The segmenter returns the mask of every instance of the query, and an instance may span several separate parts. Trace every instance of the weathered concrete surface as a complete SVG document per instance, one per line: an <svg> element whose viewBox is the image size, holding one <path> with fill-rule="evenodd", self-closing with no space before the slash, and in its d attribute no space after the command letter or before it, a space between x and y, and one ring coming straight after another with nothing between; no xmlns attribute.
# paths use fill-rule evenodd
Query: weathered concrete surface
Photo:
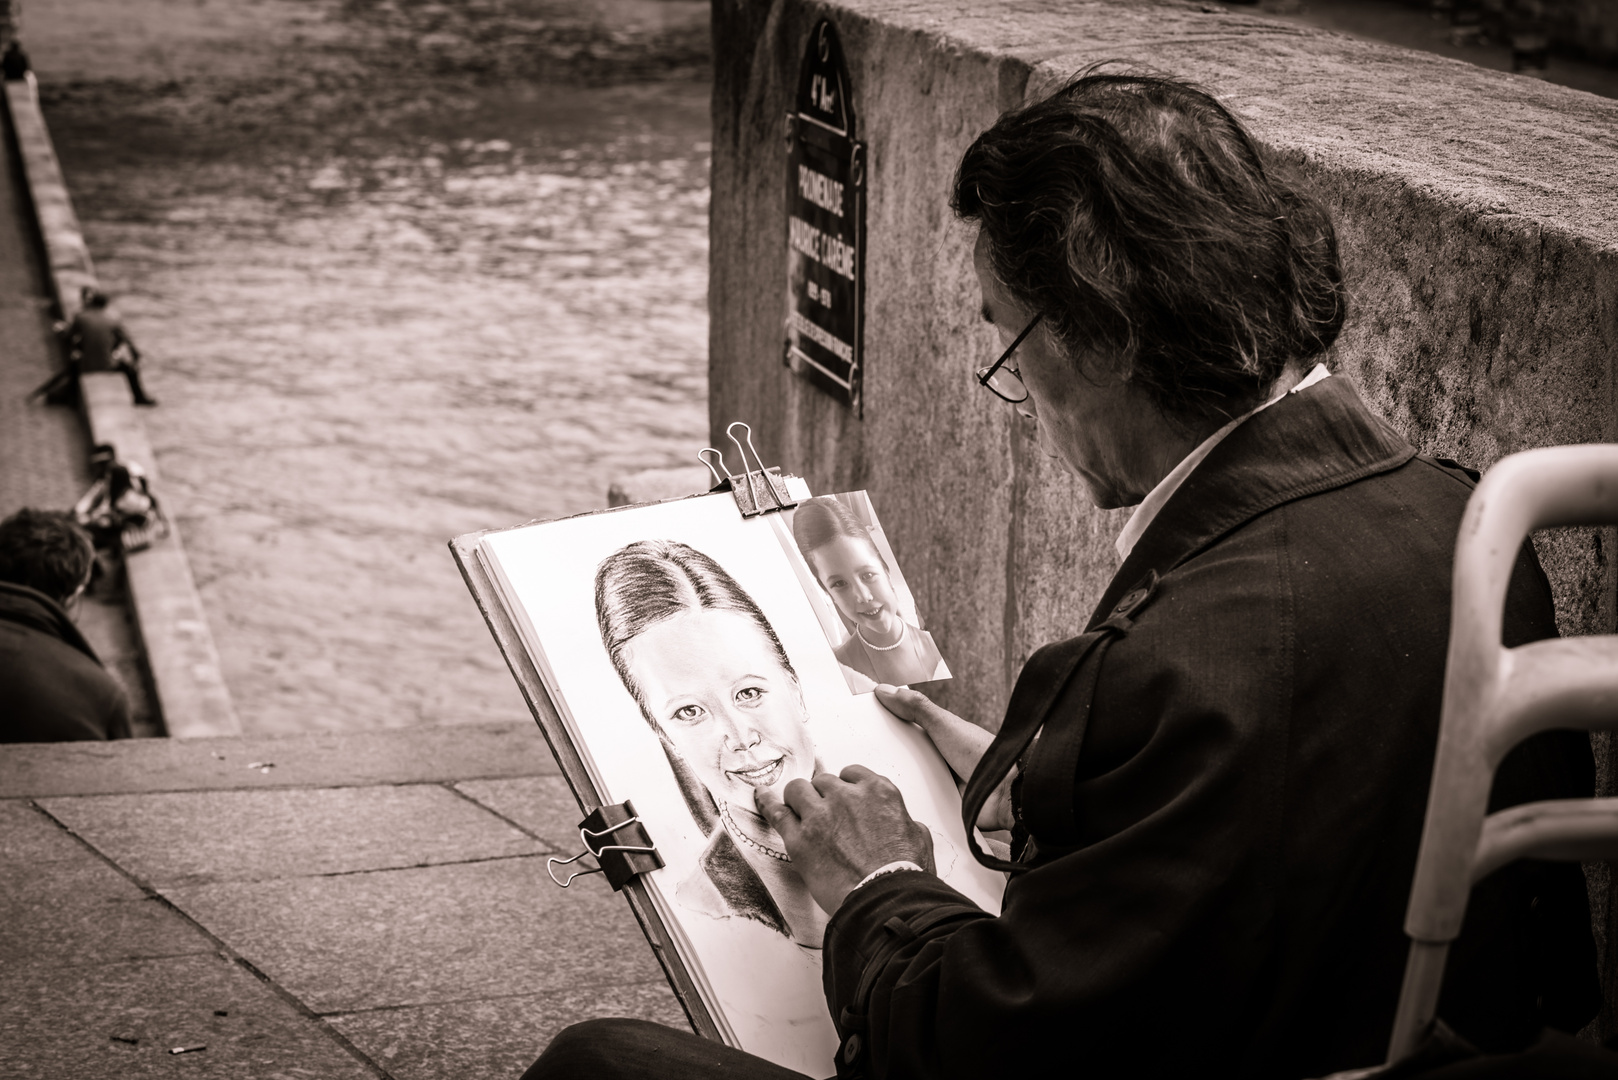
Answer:
<svg viewBox="0 0 1618 1080"><path fill-rule="evenodd" d="M0 976L0 1038L5 1046L5 1075L16 1080L75 1078L79 1080L139 1080L183 1076L217 1080L259 1077L319 1076L324 1080L369 1080L377 1075L369 1062L346 1050L320 1023L311 1021L231 958L209 953L179 957L143 958L122 963L58 969L46 985L31 972L7 970ZM201 1048L179 1056L170 1052L177 1047Z"/></svg>
<svg viewBox="0 0 1618 1080"><path fill-rule="evenodd" d="M563 776L553 775L465 781L455 784L456 790L538 837L556 851L578 851L580 847L577 827L578 805Z"/></svg>
<svg viewBox="0 0 1618 1080"><path fill-rule="evenodd" d="M78 309L82 287L97 285L92 261L82 235L49 134L40 115L36 82L31 72L25 80L5 80L4 91L44 246L52 288L60 304L62 318L70 318Z"/></svg>
<svg viewBox="0 0 1618 1080"><path fill-rule="evenodd" d="M21 801L0 801L0 908L6 915L0 922L0 969L18 971L39 967L74 966L156 957L211 953L212 944L68 833L38 809Z"/></svg>
<svg viewBox="0 0 1618 1080"><path fill-rule="evenodd" d="M146 883L159 888L189 887L224 881L255 881L296 876L328 875L530 855L555 850L491 815L475 803L436 783L315 789L110 795L36 800L39 806L64 826Z"/></svg>
<svg viewBox="0 0 1618 1080"><path fill-rule="evenodd" d="M357 874L300 877L161 890L165 896L236 950L252 957L256 967L319 1014L344 1013L588 987L662 982L663 976L624 898L613 893L601 875L580 879L564 892L547 876L544 858L529 857Z"/></svg>
<svg viewBox="0 0 1618 1080"><path fill-rule="evenodd" d="M1242 116L1277 163L1299 171L1336 214L1354 309L1330 363L1422 450L1484 468L1506 452L1552 444L1618 440L1614 371L1618 350L1618 103L1437 57L1275 22L1209 4L1112 0L843 0L837 3L716 1L711 311L710 438L736 418L750 422L764 459L805 476L816 492L868 487L928 622L958 677L938 695L949 707L995 723L1022 662L1040 643L1076 633L1118 564L1111 543L1128 512L1096 512L1062 470L1038 452L1029 429L970 377L1000 346L979 319L969 231L952 221L946 197L961 151L999 114L1090 63L1115 57L1191 77L1209 87ZM811 25L824 14L835 19L850 64L860 136L870 144L864 421L790 375L780 362L786 264L782 124ZM1573 530L1539 538L1565 633L1612 632L1618 612L1612 531ZM1603 873L1595 880L1600 928L1618 937ZM1613 791L1611 740L1602 740L1603 789ZM1609 999L1618 998L1618 964L1608 959Z"/></svg>
<svg viewBox="0 0 1618 1080"><path fill-rule="evenodd" d="M375 1073L325 1028L221 951L215 941L35 808L20 800L0 800L0 1071L9 1078L134 1078L176 1075L177 1069L202 1077L319 1075L337 1080L359 1080ZM207 1049L177 1058L167 1053L173 1047L203 1045Z"/></svg>
<svg viewBox="0 0 1618 1080"><path fill-rule="evenodd" d="M126 559L128 586L158 706L167 733L178 738L236 734L240 729L173 514L168 536ZM81 288L98 285L94 269L40 109L35 81L31 73L26 80L7 80L4 85L6 103L58 308L64 319L71 319L80 307ZM144 468L154 492L161 497L156 460L124 379L116 373L98 373L81 378L81 397L93 442L114 445L120 458Z"/></svg>
<svg viewBox="0 0 1618 1080"><path fill-rule="evenodd" d="M0 1072L9 1077L281 1076L396 1077L400 1080L506 1080L519 1074L561 1027L594 1015L634 1015L684 1028L682 1014L625 902L596 876L562 891L544 875L545 853L576 842L579 813L533 724L284 737L11 746L0 757ZM208 1050L172 1058L169 1047L202 1044ZM44 776L54 796L33 798ZM17 754L30 759L26 770L9 767Z"/></svg>
<svg viewBox="0 0 1618 1080"><path fill-rule="evenodd" d="M640 471L613 481L608 488L608 507L614 507L668 499L706 492L713 484L712 476L704 465L693 465Z"/></svg>
<svg viewBox="0 0 1618 1080"><path fill-rule="evenodd" d="M532 721L501 724L179 741L156 740L117 744L87 743L9 745L0 756L0 798L301 787L307 788L464 781L498 778L560 775L558 767Z"/></svg>
<svg viewBox="0 0 1618 1080"><path fill-rule="evenodd" d="M687 1022L660 977L658 981L616 986L589 985L565 990L440 1005L388 1009L332 1016L329 1023L398 1080L432 1080L436 1078L493 1077L518 1078L549 1041L566 1026L592 1018L636 1016L685 1030Z"/></svg>

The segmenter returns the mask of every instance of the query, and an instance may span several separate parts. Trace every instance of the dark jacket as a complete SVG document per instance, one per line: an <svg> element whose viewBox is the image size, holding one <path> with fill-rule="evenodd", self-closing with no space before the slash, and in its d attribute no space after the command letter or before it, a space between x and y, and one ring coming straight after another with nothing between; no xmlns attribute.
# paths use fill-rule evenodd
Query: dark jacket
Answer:
<svg viewBox="0 0 1618 1080"><path fill-rule="evenodd" d="M123 739L130 736L129 702L121 687L104 669L94 651L60 605L36 590L0 581L0 743Z"/></svg>
<svg viewBox="0 0 1618 1080"><path fill-rule="evenodd" d="M73 317L68 333L70 350L78 355L79 369L84 372L99 372L115 370L118 364L117 352L120 346L127 345L131 348L130 361L138 357L121 322L106 308L84 307Z"/></svg>
<svg viewBox="0 0 1618 1080"><path fill-rule="evenodd" d="M1017 789L1034 867L1010 880L1001 917L990 918L931 875L892 873L851 895L827 928L826 993L850 1055L874 1077L1039 1076L1055 1061L1081 1076L1310 1077L1383 1059L1408 944L1402 930L1435 750L1448 632L1453 544L1472 482L1461 470L1422 458L1362 405L1348 380L1336 376L1258 413L1221 442L1164 507L1113 580L1089 625L1093 631L1121 607L1130 616L1100 656L1082 749L1056 769L1066 799L1036 801L1026 789L1053 764L1039 757L1085 716L1071 651L1051 645L1028 662L1003 727L1043 728ZM1585 887L1578 866L1528 863L1505 868L1475 889L1464 934L1453 951L1439 1014L1485 1050L1525 1043L1544 1021L1575 1029L1599 1009ZM1583 733L1549 733L1517 749L1500 769L1494 804L1591 794L1595 773ZM1507 645L1555 634L1549 586L1527 545L1507 600Z"/></svg>

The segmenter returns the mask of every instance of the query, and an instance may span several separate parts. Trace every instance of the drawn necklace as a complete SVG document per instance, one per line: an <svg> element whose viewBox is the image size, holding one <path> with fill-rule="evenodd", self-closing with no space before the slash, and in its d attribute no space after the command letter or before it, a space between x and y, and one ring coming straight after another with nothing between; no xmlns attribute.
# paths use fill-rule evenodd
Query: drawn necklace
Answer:
<svg viewBox="0 0 1618 1080"><path fill-rule="evenodd" d="M904 642L907 631L907 624L901 620L901 632L899 638L890 646L876 646L864 638L860 629L856 624L855 633L867 647L875 651L890 651L897 648Z"/></svg>
<svg viewBox="0 0 1618 1080"><path fill-rule="evenodd" d="M728 812L728 804L722 802L719 808L720 814L725 823L727 830L732 836L753 849L771 858L784 862L791 863L790 855L760 843L745 834L735 822Z"/></svg>

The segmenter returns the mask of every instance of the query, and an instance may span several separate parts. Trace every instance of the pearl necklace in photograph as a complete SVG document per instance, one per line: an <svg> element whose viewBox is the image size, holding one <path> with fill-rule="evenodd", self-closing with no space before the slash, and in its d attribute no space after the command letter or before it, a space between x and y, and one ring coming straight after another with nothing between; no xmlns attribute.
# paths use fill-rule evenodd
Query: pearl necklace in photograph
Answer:
<svg viewBox="0 0 1618 1080"><path fill-rule="evenodd" d="M786 853L760 843L747 836L736 823L730 815L728 809L728 804L720 804L720 813L728 831L733 837L749 847L771 858L784 862L791 863L790 856Z"/></svg>
<svg viewBox="0 0 1618 1080"><path fill-rule="evenodd" d="M865 646L876 651L890 651L897 648L904 642L908 624L901 620L901 632L899 638L890 646L876 646L863 637L863 634L858 626L855 627L855 632Z"/></svg>

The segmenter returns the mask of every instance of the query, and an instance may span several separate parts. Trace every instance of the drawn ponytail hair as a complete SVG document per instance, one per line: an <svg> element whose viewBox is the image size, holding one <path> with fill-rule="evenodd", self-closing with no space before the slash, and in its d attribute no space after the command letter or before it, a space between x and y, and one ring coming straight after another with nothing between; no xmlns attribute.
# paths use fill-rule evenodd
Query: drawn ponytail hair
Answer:
<svg viewBox="0 0 1618 1080"><path fill-rule="evenodd" d="M798 677L772 626L747 592L712 558L683 543L670 540L646 540L634 542L605 558L596 571L595 604L601 640L622 682L639 707L645 720L658 736L689 811L706 836L718 826L718 806L710 792L683 759L650 710L641 687L630 670L626 650L633 640L656 624L683 613L703 610L736 612L752 620L795 687L800 687Z"/></svg>

